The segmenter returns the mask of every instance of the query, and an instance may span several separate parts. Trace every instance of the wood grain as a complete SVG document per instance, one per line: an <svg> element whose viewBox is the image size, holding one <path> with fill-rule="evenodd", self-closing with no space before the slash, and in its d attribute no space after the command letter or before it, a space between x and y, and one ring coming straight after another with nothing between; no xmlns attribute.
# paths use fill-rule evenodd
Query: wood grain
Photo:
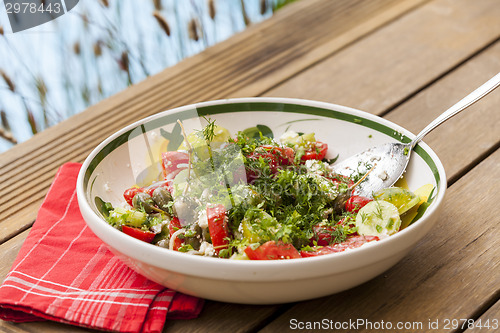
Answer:
<svg viewBox="0 0 500 333"><path fill-rule="evenodd" d="M496 296L497 302L492 306L474 322L474 327L468 328L465 331L465 333L476 333L489 332L487 331L494 332L500 330L500 294Z"/></svg>
<svg viewBox="0 0 500 333"><path fill-rule="evenodd" d="M375 114L382 114L405 99L465 61L500 36L500 4L495 0L470 1L466 0L438 0L426 4L401 17L396 21L383 27L376 32L366 37L362 41L344 49L266 93L265 96L304 98L340 104L360 109Z"/></svg>
<svg viewBox="0 0 500 333"><path fill-rule="evenodd" d="M497 201L492 195L497 189L498 184L491 180L500 179L500 150L498 150L449 188L439 222L426 239L419 244L410 254L394 267L382 275L363 285L340 294L311 301L299 303L263 329L262 332L274 332L289 327L290 320L295 319L299 321L320 321L325 318L342 322L366 318L373 322L413 322L423 322L424 326L416 331L422 332L431 331L425 325L429 319L434 320L438 319L442 323L445 318L473 318L477 309L481 308L486 300L490 299L500 291L500 275L492 273L500 271L500 240L497 236L500 231L498 223L498 212L490 207ZM356 332L367 332L366 327L360 327Z"/></svg>
<svg viewBox="0 0 500 333"><path fill-rule="evenodd" d="M167 321L163 332L203 333L206 332L255 332L265 320L275 313L282 306L274 305L242 305L214 302L208 302L202 312L200 317L191 322L182 321L178 320L174 321Z"/></svg>
<svg viewBox="0 0 500 333"><path fill-rule="evenodd" d="M10 238L33 223L33 207L40 204L57 169L63 163L69 161L81 162L98 143L117 130L141 118L171 107L201 101L226 97L252 82L261 82L262 77L269 77L280 68L294 68L292 72L298 72L327 54L307 56L335 37L343 36L344 44L352 42L376 28L385 24L425 1L415 0L404 1L404 5L395 0L348 0L334 1L314 0L307 3L299 2L286 8L271 19L201 53L140 83L37 135L33 139L19 145L0 156L0 207L0 225L4 224L1 228L0 241ZM273 82L266 81L266 86L261 86L264 91L284 78L277 77ZM367 21L371 23L361 30L358 23ZM296 67L288 65L298 59L302 59ZM333 52L332 48L323 51Z"/></svg>

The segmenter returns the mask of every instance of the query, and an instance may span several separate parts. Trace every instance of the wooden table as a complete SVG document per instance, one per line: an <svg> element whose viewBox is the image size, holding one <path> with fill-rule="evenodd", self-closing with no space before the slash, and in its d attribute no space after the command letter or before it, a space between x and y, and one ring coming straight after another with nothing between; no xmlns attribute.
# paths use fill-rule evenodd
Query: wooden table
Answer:
<svg viewBox="0 0 500 333"><path fill-rule="evenodd" d="M5 277L36 216L37 211L59 166L66 161L82 162L88 154L101 140L127 124L165 109L195 102L231 97L272 96L314 99L358 108L391 120L416 133L445 109L500 71L500 0L301 0L280 10L274 17L239 34L102 102L0 155L0 282ZM299 303L267 306L237 305L208 301L200 317L196 320L167 322L165 332L245 332L290 330L302 323L326 320L342 323L364 319L373 323L388 322L418 325L406 331L427 331L488 332L494 328L445 328L446 321L466 319L500 324L500 237L499 197L500 161L500 89L428 135L425 140L439 155L445 166L449 186L441 218L436 228L404 259L384 274L356 288L331 296ZM0 320L0 330L4 332L63 332L84 330L50 322L14 325ZM365 326L355 330L351 327L342 331L374 331ZM438 331L428 324L439 321Z"/></svg>

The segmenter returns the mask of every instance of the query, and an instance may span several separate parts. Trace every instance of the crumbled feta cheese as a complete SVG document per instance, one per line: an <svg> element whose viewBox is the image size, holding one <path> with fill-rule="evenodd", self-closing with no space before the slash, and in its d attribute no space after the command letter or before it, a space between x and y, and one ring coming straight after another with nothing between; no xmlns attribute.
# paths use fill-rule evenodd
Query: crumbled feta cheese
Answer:
<svg viewBox="0 0 500 333"><path fill-rule="evenodd" d="M323 162L316 160L306 160L305 165L308 171L308 172L313 173L319 175L324 175L324 170L326 170L327 164L326 166Z"/></svg>
<svg viewBox="0 0 500 333"><path fill-rule="evenodd" d="M213 256L215 255L215 251L212 244L209 243L205 241L201 243L200 248L198 251L201 254L207 256Z"/></svg>
<svg viewBox="0 0 500 333"><path fill-rule="evenodd" d="M209 228L208 227L208 218L207 220L206 210L201 210L198 217L198 225L203 229Z"/></svg>

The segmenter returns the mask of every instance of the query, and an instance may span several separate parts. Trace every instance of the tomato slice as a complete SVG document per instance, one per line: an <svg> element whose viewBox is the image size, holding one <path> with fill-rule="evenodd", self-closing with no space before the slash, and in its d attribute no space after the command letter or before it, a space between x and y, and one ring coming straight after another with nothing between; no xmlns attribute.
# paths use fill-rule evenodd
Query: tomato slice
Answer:
<svg viewBox="0 0 500 333"><path fill-rule="evenodd" d="M318 141L310 143L312 147L306 151L305 152L303 156L301 158L302 161L311 160L321 160L325 158L328 149L328 145L325 143Z"/></svg>
<svg viewBox="0 0 500 333"><path fill-rule="evenodd" d="M150 243L152 242L155 236L155 233L128 226L124 225L122 227L122 231L126 234L140 240L145 242Z"/></svg>
<svg viewBox="0 0 500 333"><path fill-rule="evenodd" d="M144 188L138 187L133 187L126 190L125 190L123 195L127 203L131 206L133 206L132 200L135 195L140 192L144 192Z"/></svg>
<svg viewBox="0 0 500 333"><path fill-rule="evenodd" d="M219 254L220 250L227 248L229 243L229 229L227 221L226 211L224 205L219 205L211 206L207 206L206 210L207 216L208 226L211 240L216 254Z"/></svg>
<svg viewBox="0 0 500 333"><path fill-rule="evenodd" d="M311 257L328 254L342 252L348 249L352 249L357 248L368 242L373 241L378 241L380 237L374 236L353 236L344 241L344 242L317 248L315 251L301 251L300 253L301 257Z"/></svg>
<svg viewBox="0 0 500 333"><path fill-rule="evenodd" d="M277 260L288 259L301 258L300 254L296 248L291 244L280 241L269 241L254 249L250 245L244 250L250 260Z"/></svg>
<svg viewBox="0 0 500 333"><path fill-rule="evenodd" d="M270 170L272 174L276 174L278 172L278 168L279 164L277 159L273 153L267 152L259 152L255 151L257 152L250 153L246 158L250 160L257 160L262 158L266 161L269 166ZM247 178L247 183L253 183L256 179L260 178L261 174L260 175L261 170L255 170L246 168Z"/></svg>
<svg viewBox="0 0 500 333"><path fill-rule="evenodd" d="M325 246L330 244L332 241L332 234L334 230L334 227L330 226L324 226L316 225L312 227L315 235L311 241L311 245L313 245L315 240L317 245L321 246Z"/></svg>
<svg viewBox="0 0 500 333"><path fill-rule="evenodd" d="M334 184L338 186L338 184L345 184L349 187L350 187L355 184L354 183L354 182L350 177L336 174L337 175L331 176L329 176L328 179L330 179Z"/></svg>
<svg viewBox="0 0 500 333"><path fill-rule="evenodd" d="M350 212L356 213L364 206L371 201L372 201L372 199L365 197L361 196L353 195L346 201L345 205L345 209Z"/></svg>
<svg viewBox="0 0 500 333"><path fill-rule="evenodd" d="M173 233L182 228L180 221L177 217L173 217L170 221L169 225L168 226L170 236L174 234ZM177 251L184 243L185 242L181 239L177 237L174 241L173 248L173 250Z"/></svg>
<svg viewBox="0 0 500 333"><path fill-rule="evenodd" d="M292 148L288 147L279 147L268 145L264 145L256 149L261 148L267 152L273 155L277 161L279 165L285 166L288 165L292 165L294 161L295 152Z"/></svg>
<svg viewBox="0 0 500 333"><path fill-rule="evenodd" d="M188 167L189 159L189 154L185 152L173 151L169 151L171 152L166 152L162 153L162 162L163 176L165 180L170 180L174 178L178 173Z"/></svg>

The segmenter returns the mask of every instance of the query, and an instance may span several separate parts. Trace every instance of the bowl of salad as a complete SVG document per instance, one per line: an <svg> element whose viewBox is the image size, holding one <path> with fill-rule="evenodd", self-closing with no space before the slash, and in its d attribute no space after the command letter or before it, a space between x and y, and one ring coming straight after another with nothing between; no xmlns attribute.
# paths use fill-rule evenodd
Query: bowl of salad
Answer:
<svg viewBox="0 0 500 333"><path fill-rule="evenodd" d="M205 102L165 111L132 124L113 134L92 151L83 164L77 183L78 202L86 223L103 242L132 269L162 285L188 294L219 301L252 304L282 303L316 298L352 288L377 276L398 262L430 231L436 222L446 188L446 178L443 166L436 154L423 142L416 146L405 175L394 186L375 192L369 197L357 195L356 188L372 168L369 161L347 176L334 173L335 163L373 146L389 142L408 142L415 136L403 128L382 118L344 106L312 101L283 98L244 98Z"/></svg>

